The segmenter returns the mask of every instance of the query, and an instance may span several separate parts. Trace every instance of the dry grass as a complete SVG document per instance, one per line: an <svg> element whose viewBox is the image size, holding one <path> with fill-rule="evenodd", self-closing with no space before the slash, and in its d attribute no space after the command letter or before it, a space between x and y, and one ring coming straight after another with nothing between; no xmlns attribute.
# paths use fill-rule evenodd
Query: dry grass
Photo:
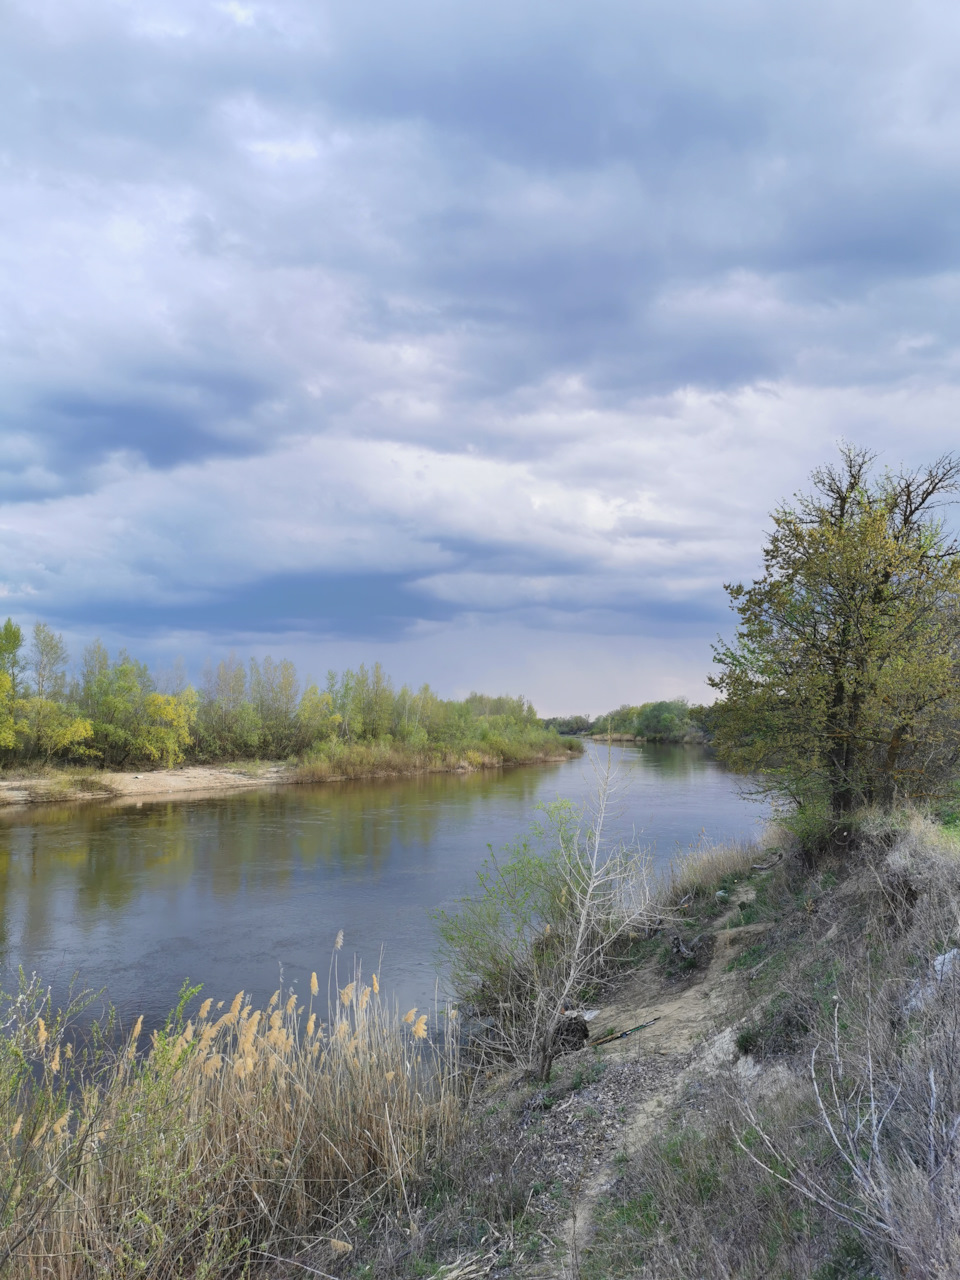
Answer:
<svg viewBox="0 0 960 1280"><path fill-rule="evenodd" d="M95 1030L83 1049L72 1037L69 1019L49 1016L35 982L5 1002L0 1055L0 1271L16 1280L72 1280L125 1275L219 1277L239 1273L258 1258L304 1256L326 1270L354 1246L348 1216L393 1202L404 1213L409 1188L456 1127L461 1108L456 1058L430 1044L424 1015L405 1021L386 1011L374 976L367 985L359 975L332 994L330 1025L321 1024L315 1007L318 983L304 1002L296 992L278 991L264 1009L253 1009L241 991L228 1006L205 1000L191 1016L183 1006L145 1045L139 1021L119 1049L106 1049L107 1026Z"/></svg>
<svg viewBox="0 0 960 1280"><path fill-rule="evenodd" d="M109 775L100 770L80 767L47 767L22 775L22 785L33 803L61 802L79 796L87 797L91 795L110 797L120 794L118 789L110 783Z"/></svg>
<svg viewBox="0 0 960 1280"><path fill-rule="evenodd" d="M754 1019L768 1029L758 1080L737 1073L694 1081L661 1130L626 1161L619 1186L602 1211L594 1253L583 1269L584 1280L613 1280L617 1277L795 1277L941 1280L960 1274L960 965L960 888L958 840L922 813L856 815L856 841L830 864L805 872L799 858L771 875L765 909L777 908L778 921L763 943L767 958L745 975ZM727 859L691 866L679 887L695 896ZM803 1015L775 1034L797 1008ZM737 854L724 873L737 873Z"/></svg>
<svg viewBox="0 0 960 1280"><path fill-rule="evenodd" d="M532 763L582 751L582 745L577 741L572 747L551 735L540 734L537 741L490 739L479 744L456 750L440 748L415 748L399 743L326 743L316 748L293 771L292 777L295 782L312 783L333 780L432 772L450 772L499 767L504 764Z"/></svg>
<svg viewBox="0 0 960 1280"><path fill-rule="evenodd" d="M852 1267L836 1274L818 1270L831 1256L847 1248L841 1226L823 1222L802 1195L750 1161L731 1139L732 1132L744 1133L743 1117L722 1080L706 1081L687 1095L665 1125L628 1161L615 1192L601 1206L595 1245L582 1266L581 1280L729 1280L769 1280L773 1277L813 1277L850 1280L861 1273ZM829 1160L827 1142L816 1126L809 1096L787 1091L763 1105L762 1114L767 1125L795 1135L794 1152L820 1164Z"/></svg>
<svg viewBox="0 0 960 1280"><path fill-rule="evenodd" d="M723 845L717 845L704 841L687 854L673 862L658 888L657 897L663 910L668 913L683 903L715 894L719 887L749 875L754 864L763 863L768 855L763 851L766 847L771 858L777 856L773 845L778 838L778 832L769 829L761 846L749 841L736 841Z"/></svg>

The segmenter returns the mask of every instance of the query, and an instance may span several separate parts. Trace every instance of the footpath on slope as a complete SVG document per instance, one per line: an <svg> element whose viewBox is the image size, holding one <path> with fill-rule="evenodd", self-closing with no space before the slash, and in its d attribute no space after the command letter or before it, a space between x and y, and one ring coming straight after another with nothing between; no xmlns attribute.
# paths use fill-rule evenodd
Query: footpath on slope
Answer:
<svg viewBox="0 0 960 1280"><path fill-rule="evenodd" d="M529 1280L570 1280L578 1275L579 1260L590 1245L595 1205L616 1184L618 1161L643 1144L653 1128L693 1080L704 1079L738 1058L731 1024L739 1019L743 978L729 965L772 926L766 923L733 925L741 907L756 898L753 884L740 885L731 908L712 922L701 944L709 950L709 960L682 981L665 979L652 960L628 975L608 1003L600 1007L591 1025L598 1040L607 1028L620 1031L650 1023L627 1037L561 1058L563 1072L583 1075L589 1075L594 1053L602 1056L594 1071L597 1078L546 1109L551 1087L541 1090L528 1105L527 1134L535 1144L546 1189L531 1201L553 1225L545 1254L538 1262L508 1273Z"/></svg>

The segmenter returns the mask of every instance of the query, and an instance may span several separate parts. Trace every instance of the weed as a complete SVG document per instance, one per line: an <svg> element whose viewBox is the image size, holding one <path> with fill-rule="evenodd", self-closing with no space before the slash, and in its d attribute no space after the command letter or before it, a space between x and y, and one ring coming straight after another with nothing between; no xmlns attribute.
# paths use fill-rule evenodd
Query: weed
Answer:
<svg viewBox="0 0 960 1280"><path fill-rule="evenodd" d="M737 1050L743 1055L749 1055L760 1059L793 1052L803 1045L811 1030L811 1019L809 1010L802 1001L787 993L782 993L769 1003L759 1018L740 1029L736 1037Z"/></svg>
<svg viewBox="0 0 960 1280"><path fill-rule="evenodd" d="M751 969L763 959L767 951L767 943L761 942L752 944L746 947L727 964L727 970L732 971L740 969Z"/></svg>
<svg viewBox="0 0 960 1280"><path fill-rule="evenodd" d="M548 1080L554 1056L562 1047L561 1026L565 1008L596 992L608 969L608 956L620 947L624 938L653 923L654 909L645 854L633 848L609 848L603 841L603 820L610 797L610 776L601 779L592 826L588 827L587 814L562 801L545 807L546 822L534 828L533 838L506 849L504 857L490 857L478 874L478 895L461 900L457 913L434 913L458 998L487 1019L482 1049L535 1072L539 1080Z"/></svg>

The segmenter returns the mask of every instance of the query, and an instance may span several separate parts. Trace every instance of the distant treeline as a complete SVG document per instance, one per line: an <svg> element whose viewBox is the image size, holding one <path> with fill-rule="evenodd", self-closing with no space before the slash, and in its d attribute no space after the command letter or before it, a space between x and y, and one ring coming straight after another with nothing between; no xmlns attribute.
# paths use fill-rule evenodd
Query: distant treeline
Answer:
<svg viewBox="0 0 960 1280"><path fill-rule="evenodd" d="M626 735L652 741L673 742L706 740L710 732L710 707L691 706L683 698L667 701L650 702L638 705L623 704L617 709L593 719L585 716L554 717L542 721L543 725L565 735Z"/></svg>
<svg viewBox="0 0 960 1280"><path fill-rule="evenodd" d="M467 756L469 765L531 759L569 749L553 730L545 729L531 704L522 697L492 697L474 693L462 701L443 700L429 686L396 688L379 664L327 675L325 685L300 680L293 662L267 657L244 664L233 657L205 668L198 689L189 684L181 668L158 678L123 649L112 658L99 639L86 648L74 670L63 639L44 623L36 623L28 643L20 627L9 617L0 630L0 763L8 766L33 762L93 763L110 768L251 759L339 760L349 767L351 749L371 760L370 747L389 748L393 767L454 763Z"/></svg>

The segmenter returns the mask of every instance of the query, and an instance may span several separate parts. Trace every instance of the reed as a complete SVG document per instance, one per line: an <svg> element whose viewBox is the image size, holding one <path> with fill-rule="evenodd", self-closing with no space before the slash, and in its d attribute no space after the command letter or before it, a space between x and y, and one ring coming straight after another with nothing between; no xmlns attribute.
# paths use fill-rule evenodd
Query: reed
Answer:
<svg viewBox="0 0 960 1280"><path fill-rule="evenodd" d="M52 1013L35 978L4 999L0 1021L0 1272L16 1280L84 1280L105 1276L225 1276L242 1272L260 1258L309 1254L318 1263L348 1253L353 1244L349 1219L364 1208L407 1203L407 1188L452 1135L462 1110L455 1050L431 1043L425 1016L405 1024L380 996L378 979L357 974L337 992L335 965L329 1003L318 1009L315 974L305 1001L295 990L278 990L264 1008L255 1008L241 991L229 1005L207 999L191 1014L197 991L187 991L164 1029L143 1035L141 1018L118 1047L108 1024L98 1023L80 1046L69 1014Z"/></svg>
<svg viewBox="0 0 960 1280"><path fill-rule="evenodd" d="M462 771L547 760L583 751L579 740L567 739L538 730L525 736L489 735L469 746L457 749L438 746L417 747L399 742L327 742L317 745L294 770L293 777L296 782L308 783L386 775L401 775L413 773Z"/></svg>
<svg viewBox="0 0 960 1280"><path fill-rule="evenodd" d="M727 888L731 883L748 875L755 864L762 864L768 857L777 857L772 848L769 854L763 853L766 846L779 846L778 833L771 828L760 845L745 840L716 844L703 839L688 852L673 861L656 890L656 896L663 911L668 914L684 904L701 899L712 898L718 889Z"/></svg>

